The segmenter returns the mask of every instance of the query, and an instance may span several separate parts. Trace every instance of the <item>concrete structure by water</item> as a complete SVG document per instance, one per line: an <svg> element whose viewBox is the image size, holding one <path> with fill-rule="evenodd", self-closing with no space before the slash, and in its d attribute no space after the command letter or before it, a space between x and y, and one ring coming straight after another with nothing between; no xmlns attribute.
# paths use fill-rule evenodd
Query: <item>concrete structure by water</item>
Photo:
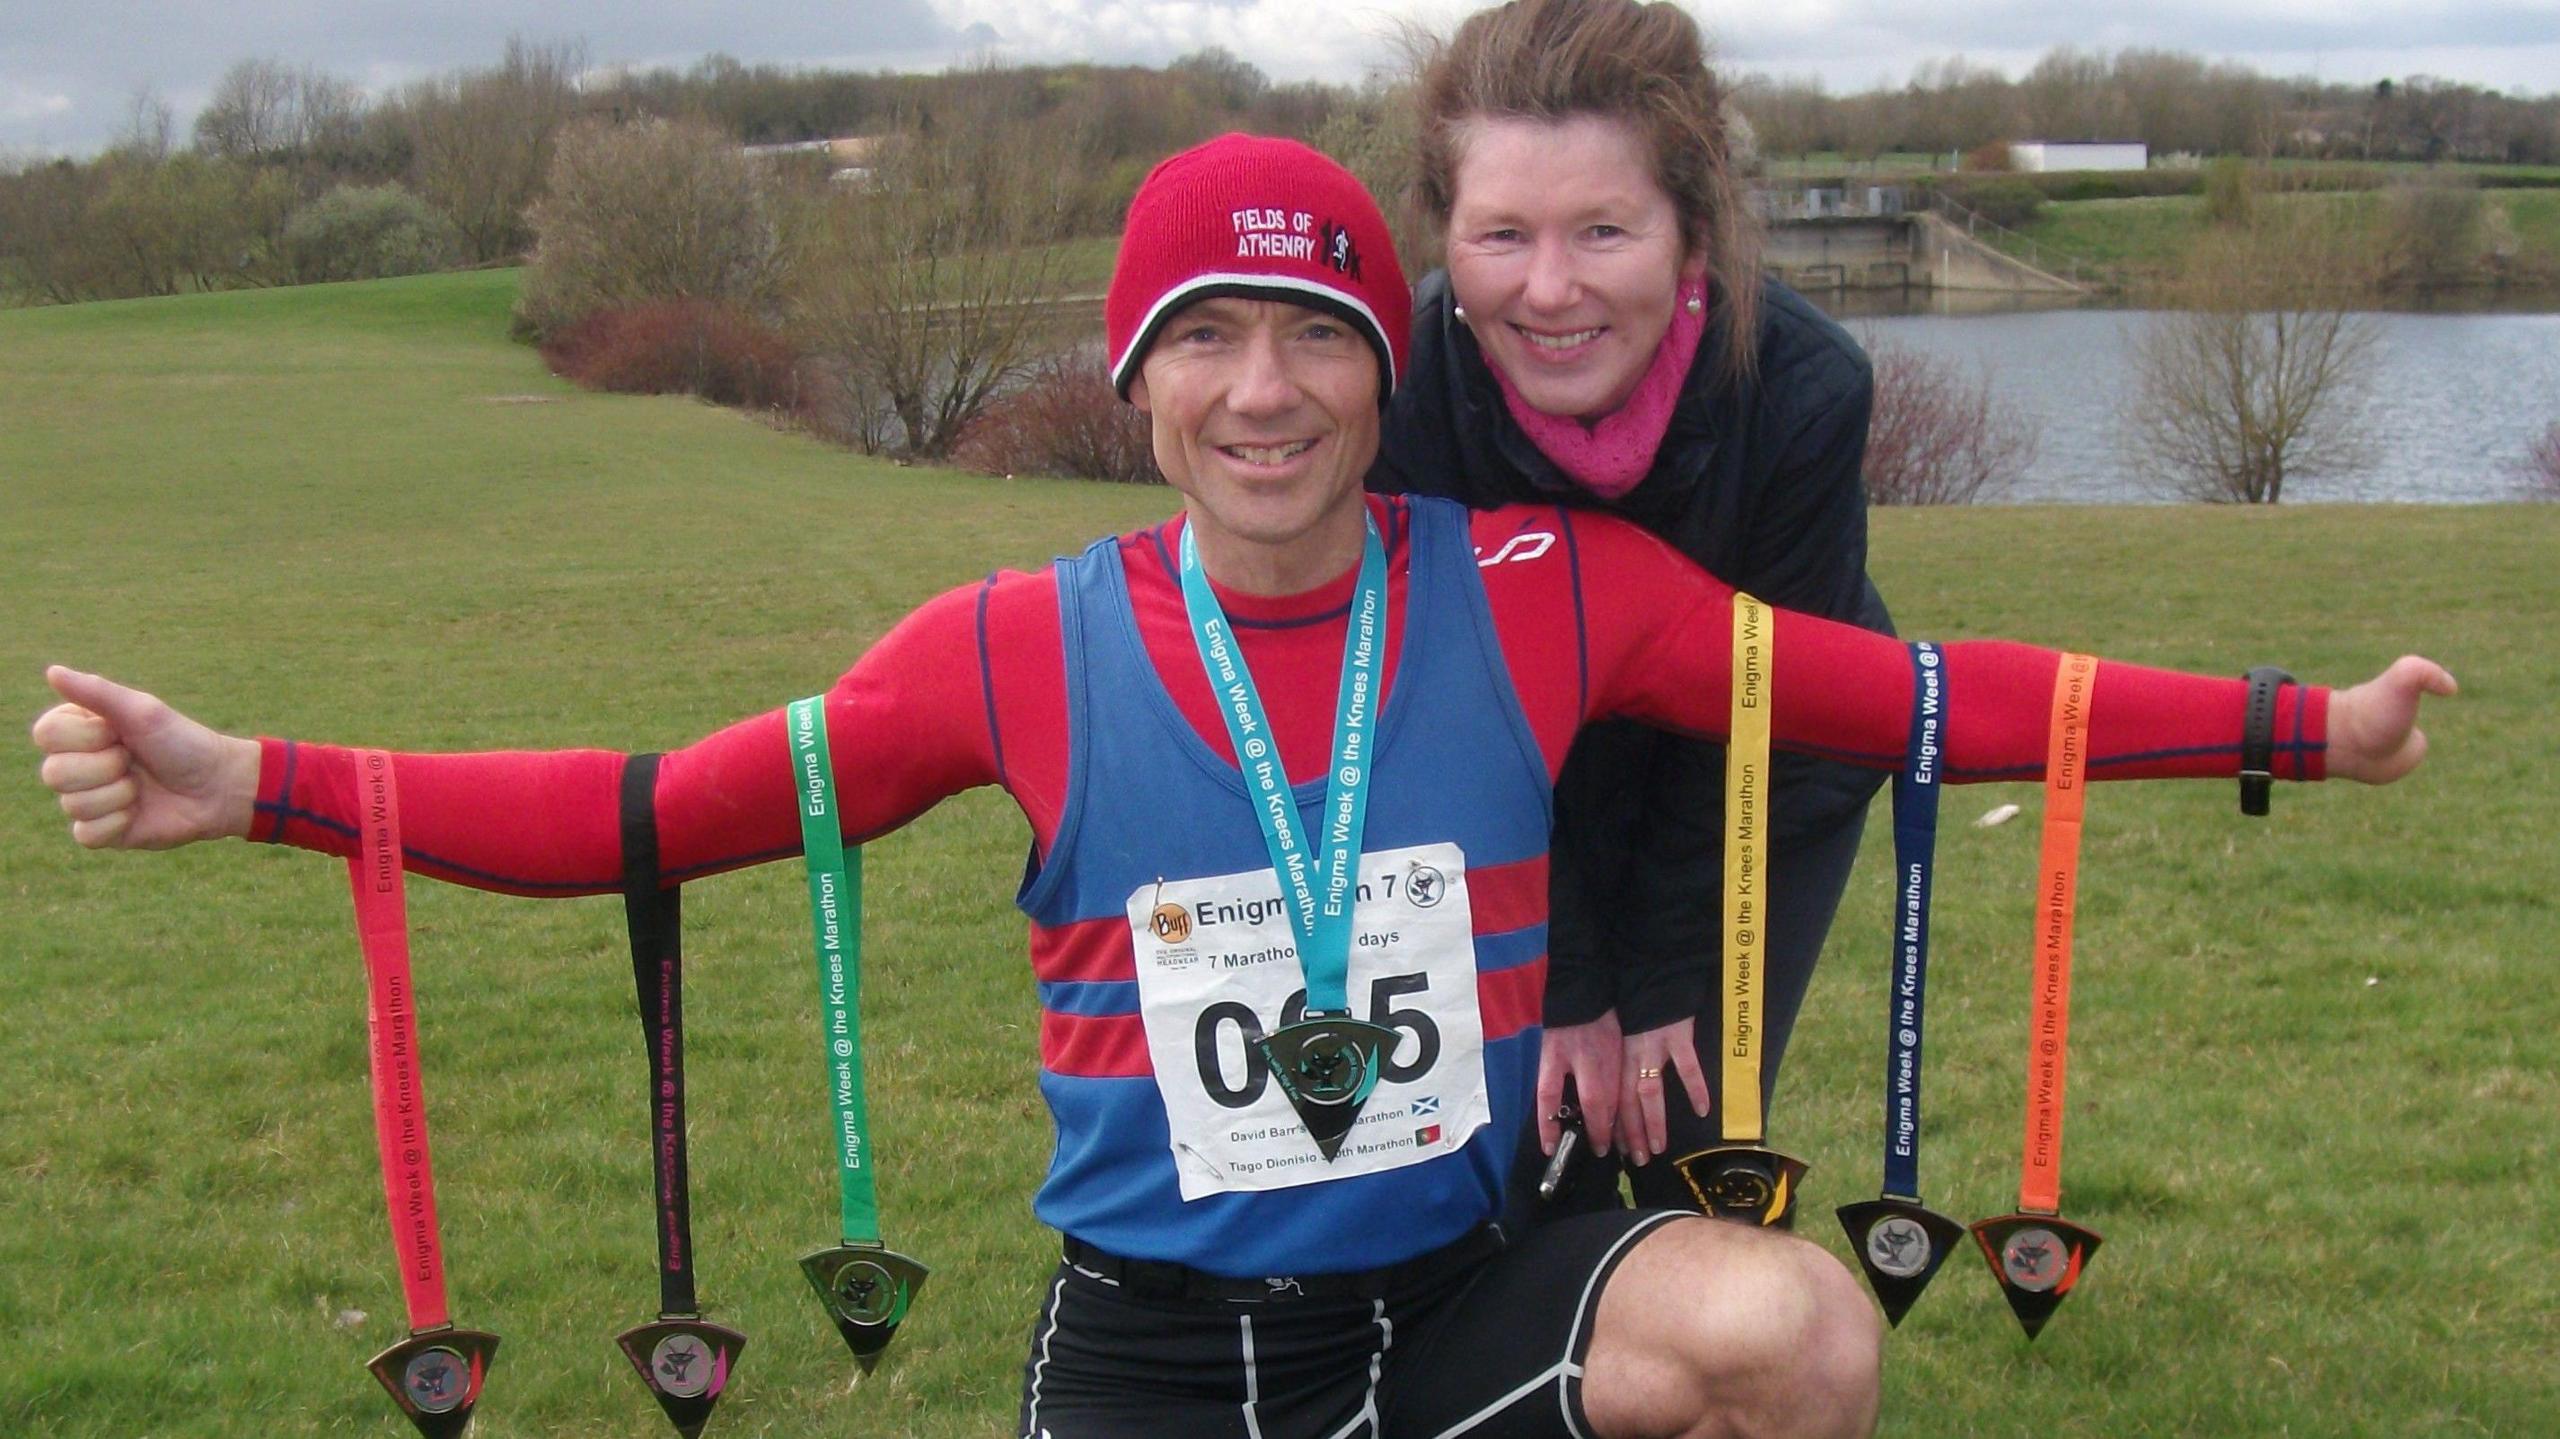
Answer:
<svg viewBox="0 0 2560 1439"><path fill-rule="evenodd" d="M2078 295L2088 288L1991 247L1936 213L1820 215L1772 221L1763 262L1785 282L1801 291L1920 289L2034 295Z"/></svg>

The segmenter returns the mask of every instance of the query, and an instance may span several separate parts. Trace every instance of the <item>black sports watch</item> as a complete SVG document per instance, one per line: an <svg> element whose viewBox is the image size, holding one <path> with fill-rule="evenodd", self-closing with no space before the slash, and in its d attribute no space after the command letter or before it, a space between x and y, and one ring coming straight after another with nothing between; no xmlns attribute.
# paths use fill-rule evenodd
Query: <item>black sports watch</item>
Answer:
<svg viewBox="0 0 2560 1439"><path fill-rule="evenodd" d="M2247 690L2239 776L2240 806L2243 815L2262 817L2269 813L2275 744L2274 729L2279 687L2296 682L2293 675L2277 666L2258 666L2246 671Z"/></svg>

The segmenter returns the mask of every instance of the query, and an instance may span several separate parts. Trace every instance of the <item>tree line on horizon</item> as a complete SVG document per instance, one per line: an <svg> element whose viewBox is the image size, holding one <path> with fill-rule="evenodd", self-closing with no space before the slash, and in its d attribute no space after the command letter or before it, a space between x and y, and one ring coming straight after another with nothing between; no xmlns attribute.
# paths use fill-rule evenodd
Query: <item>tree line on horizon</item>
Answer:
<svg viewBox="0 0 2560 1439"><path fill-rule="evenodd" d="M98 157L0 159L0 296L58 302L510 262L524 253L558 129L576 117L697 121L747 144L929 133L954 117L1072 141L1077 182L1061 220L1072 234L1108 234L1148 166L1163 155L1228 128L1296 136L1342 153L1390 148L1410 127L1393 81L1275 83L1241 56L1210 48L1157 68L1129 65L972 66L934 74L801 69L712 56L683 69L594 69L576 45L511 41L498 63L446 73L372 96L339 76L262 57L233 64L183 138L166 103L138 91L119 139ZM1922 63L1905 85L1834 97L1812 82L1736 74L1732 93L1764 159L1822 154L1849 163L1899 154L1952 155L2007 138L2143 140L2156 153L2560 165L2560 93L2531 100L2427 76L2366 87L2269 78L2241 65L2159 50L2051 51L2021 79L1958 59ZM1362 167L1363 174L1392 185L1395 165Z"/></svg>

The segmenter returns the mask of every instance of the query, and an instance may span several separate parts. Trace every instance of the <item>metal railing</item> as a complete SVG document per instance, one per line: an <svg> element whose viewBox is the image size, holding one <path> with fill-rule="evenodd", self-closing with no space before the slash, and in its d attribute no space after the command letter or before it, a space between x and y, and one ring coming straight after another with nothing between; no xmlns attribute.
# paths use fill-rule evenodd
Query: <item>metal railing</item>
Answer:
<svg viewBox="0 0 2560 1439"><path fill-rule="evenodd" d="M1986 218L1938 189L1930 189L1926 210L1962 227L1968 237L2054 276L2085 286L2121 289L2125 277L2119 267L2104 265L2034 239Z"/></svg>

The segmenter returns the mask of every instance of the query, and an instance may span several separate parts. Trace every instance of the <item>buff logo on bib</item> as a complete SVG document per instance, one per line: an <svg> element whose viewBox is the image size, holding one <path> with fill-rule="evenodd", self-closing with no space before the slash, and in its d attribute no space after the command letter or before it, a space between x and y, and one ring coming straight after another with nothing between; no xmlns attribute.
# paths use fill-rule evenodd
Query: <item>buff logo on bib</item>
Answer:
<svg viewBox="0 0 2560 1439"><path fill-rule="evenodd" d="M1260 1041L1301 1021L1308 1007L1289 910L1271 869L1149 885L1129 895L1127 906L1150 1058L1166 1109L1182 1198L1188 1201L1219 1192L1259 1191L1394 1169L1454 1152L1490 1120L1464 853L1452 843L1375 852L1361 857L1353 897L1348 992L1358 1018L1394 1032L1394 1044L1379 1055L1376 1084L1329 1160L1278 1082Z"/></svg>

